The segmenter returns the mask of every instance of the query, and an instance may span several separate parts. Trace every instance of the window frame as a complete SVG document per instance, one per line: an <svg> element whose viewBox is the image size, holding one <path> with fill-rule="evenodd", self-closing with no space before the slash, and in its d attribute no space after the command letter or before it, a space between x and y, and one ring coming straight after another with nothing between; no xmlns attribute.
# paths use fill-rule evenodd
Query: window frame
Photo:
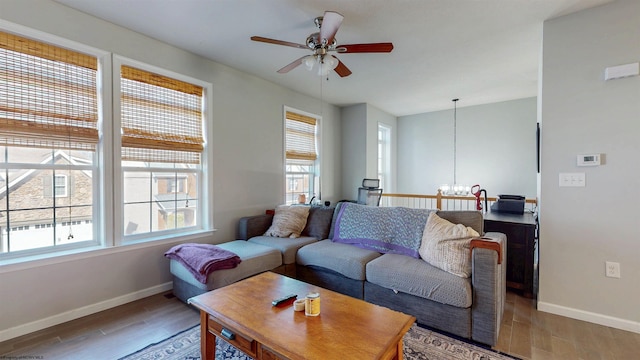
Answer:
<svg viewBox="0 0 640 360"><path fill-rule="evenodd" d="M213 87L210 83L162 68L125 57L114 54L112 67L113 77L113 108L113 146L111 154L113 159L114 185L114 215L113 220L114 246L118 246L155 241L209 231L213 229L212 202L213 185L209 170L212 157L212 148L208 142L212 137L211 129L212 117L211 105L213 101ZM197 184L199 211L197 215L196 226L178 229L169 229L138 234L125 234L124 187L124 175L126 170L154 172L162 172L175 171L179 174L180 170L161 167L145 167L139 168L122 166L121 104L120 97L121 91L120 87L121 69L122 65L133 67L179 80L201 86L203 90L202 118L204 149L201 154L201 161Z"/></svg>
<svg viewBox="0 0 640 360"><path fill-rule="evenodd" d="M12 263L51 257L55 257L72 252L82 252L88 249L105 247L110 244L106 241L105 230L111 227L105 214L112 211L105 199L110 193L109 188L104 185L106 182L104 176L110 172L109 164L104 164L103 156L105 147L104 141L108 141L109 133L105 136L102 128L104 121L111 109L101 104L110 104L110 89L111 53L103 50L17 24L7 22L0 19L0 31L10 33L54 46L96 57L97 62L96 83L98 126L100 137L95 148L92 164L84 166L93 172L92 181L93 190L92 197L92 223L100 226L93 226L93 240L84 241L67 244L62 244L4 253L0 253L0 265L7 263ZM43 168L41 164L18 164L23 167ZM60 168L60 166L51 164L50 168Z"/></svg>
<svg viewBox="0 0 640 360"><path fill-rule="evenodd" d="M75 165L92 172L92 218L81 223L93 223L93 240L45 247L0 254L0 268L9 265L13 268L25 268L85 258L106 252L116 252L150 246L165 242L173 242L200 238L215 231L213 224L213 185L210 162L213 158L213 150L209 143L213 137L212 125L213 84L148 64L125 58L116 54L47 33L5 21L0 18L0 30L9 33L96 57L98 66L96 82L99 139L94 151L91 163L84 163ZM197 84L203 87L203 127L204 149L201 155L201 173L199 181L199 194L201 225L198 229L158 234L132 242L123 241L124 230L120 218L123 214L122 189L121 181L122 171L120 164L121 147L120 142L119 94L114 89L120 78L119 65L115 63L124 60L134 66L163 74ZM20 166L43 168L40 164L20 164ZM63 165L50 165L54 168L69 170ZM69 196L69 181L67 177L66 191ZM56 188L52 178L52 192Z"/></svg>
<svg viewBox="0 0 640 360"><path fill-rule="evenodd" d="M321 199L321 190L322 148L321 144L322 134L322 116L287 106L283 106L283 154L284 192L283 196L285 204L294 204L298 203L298 193L290 192L287 177L290 175L294 176L302 174L308 174L309 178L309 190L305 194L307 204L315 195L316 199ZM286 136L287 126L286 128L287 117L287 113L293 113L316 119L315 130L316 154L316 158L313 162L310 172L290 172L287 170L289 166L289 160L286 153L287 147ZM286 195L293 193L290 200Z"/></svg>
<svg viewBox="0 0 640 360"><path fill-rule="evenodd" d="M377 161L378 168L377 173L380 180L380 188L390 191L392 186L391 172L391 149L392 127L383 123L378 123L378 163ZM384 138L381 140L381 133Z"/></svg>
<svg viewBox="0 0 640 360"><path fill-rule="evenodd" d="M93 188L93 176L95 172L95 166L87 164L76 164L65 150L59 150L42 149L43 152L51 151L45 161L34 163L9 162L10 166L4 166L4 163L0 163L1 172L10 169L27 170L5 186L15 182L21 182L28 177L32 177L32 181L47 181L48 185L42 184L42 199L51 198L51 204L43 204L35 208L27 209L25 211L46 211L51 210L54 215L68 210L71 204L63 205L58 205L56 199L69 197L69 192L64 196L55 194L54 179L58 176L64 176L69 186L68 175L56 174L56 171L67 172L92 172L92 190ZM29 230L35 230L47 228L52 228L51 245L4 252L0 252L0 264L7 260L18 259L27 257L54 254L71 250L76 250L101 245L95 226L92 226L92 232L91 239L66 243L57 241L61 238L55 235L69 223L78 221L62 216L52 215L52 219L43 219L39 222L28 224ZM91 208L91 224L97 219L98 207L94 201L95 192L93 190ZM2 244L0 248L4 249L5 245L11 250L11 234L7 240L2 233L1 237ZM54 160L58 156L66 157L70 164L55 164ZM14 231L16 226L10 223L9 230ZM7 209L7 212L24 210L14 209ZM41 172L51 172L43 177ZM48 186L50 194L46 193ZM1 230L6 232L6 227ZM18 146L13 149L20 149ZM17 227L24 227L24 224Z"/></svg>
<svg viewBox="0 0 640 360"><path fill-rule="evenodd" d="M57 199L57 197L68 197L69 195L69 185L68 181L69 179L67 175L65 174L54 174L53 179L53 193ZM63 183L62 185L58 185L56 180L58 179L63 179ZM63 194L59 194L57 193L59 188L63 188L61 189L64 190Z"/></svg>

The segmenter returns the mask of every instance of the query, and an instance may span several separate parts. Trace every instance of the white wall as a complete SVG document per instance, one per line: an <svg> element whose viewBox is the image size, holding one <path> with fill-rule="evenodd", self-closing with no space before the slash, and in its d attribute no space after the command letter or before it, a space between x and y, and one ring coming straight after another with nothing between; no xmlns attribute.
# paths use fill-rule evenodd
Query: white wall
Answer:
<svg viewBox="0 0 640 360"><path fill-rule="evenodd" d="M543 69L541 100L542 157L540 205L540 274L539 309L551 312L640 332L640 243L638 233L637 192L640 174L640 119L640 76L604 82L603 77L605 67L640 61L640 0L619 0L610 4L552 20L544 24ZM575 188L559 187L558 176L562 172L584 172L587 186ZM603 153L606 157L605 164L597 167L576 167L576 154ZM605 278L605 261L619 262L621 266L621 279Z"/></svg>
<svg viewBox="0 0 640 360"><path fill-rule="evenodd" d="M394 193L395 189L397 166L395 161L397 154L397 141L396 137L397 131L397 117L387 113L371 105L367 105L367 120L368 128L367 132L368 136L367 147L367 178L378 178L378 125L383 124L391 129L391 152L390 156L391 160L391 175L390 182L391 186L382 190L386 193Z"/></svg>
<svg viewBox="0 0 640 360"><path fill-rule="evenodd" d="M377 160L378 142L378 124L383 123L392 128L392 134L396 134L397 118L369 104L357 104L347 107L343 107L341 111L342 131L342 193L344 199L357 199L358 188L362 185L363 178L378 178ZM395 154L395 142L392 137L392 160ZM384 189L385 192L390 192Z"/></svg>
<svg viewBox="0 0 640 360"><path fill-rule="evenodd" d="M299 94L263 80L221 65L71 9L49 0L1 0L0 5L0 19L52 34L213 83L213 139L209 139L213 147L213 214L216 231L211 238L195 238L190 241L224 242L234 239L237 220L242 216L258 214L284 201L283 105L310 112L317 112L319 100ZM61 257L54 260L15 265L0 265L1 302L0 321L0 341L160 291L168 289L170 278L168 262L162 255L173 243L166 243L101 250L91 253L90 257L82 256ZM341 195L340 182L340 110L333 106L325 105L322 112L322 200L337 201Z"/></svg>
<svg viewBox="0 0 640 360"><path fill-rule="evenodd" d="M536 97L517 100L476 106L465 107L463 98L458 103L456 122L457 126L456 141L457 183L471 186L478 183L486 190L489 197L501 194L517 194L532 198L536 198L536 123L537 119ZM398 184L397 189L398 193L429 194L436 194L440 185L453 183L454 162L453 129L454 110L449 110L398 117L398 142L397 162Z"/></svg>
<svg viewBox="0 0 640 360"><path fill-rule="evenodd" d="M367 171L366 152L367 137L366 104L358 104L347 107L341 108L342 154L342 165L341 163L342 185L341 190L344 199L349 199L353 200L357 199L357 188L361 186L362 180L366 175Z"/></svg>

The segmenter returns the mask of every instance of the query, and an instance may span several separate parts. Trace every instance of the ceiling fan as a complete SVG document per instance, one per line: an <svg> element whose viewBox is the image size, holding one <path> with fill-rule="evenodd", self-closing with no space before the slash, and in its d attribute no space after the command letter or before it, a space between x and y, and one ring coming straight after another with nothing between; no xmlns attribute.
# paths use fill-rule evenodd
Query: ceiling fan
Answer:
<svg viewBox="0 0 640 360"><path fill-rule="evenodd" d="M333 70L342 77L349 76L353 72L334 56L329 54L329 52L344 53L387 53L391 52L393 48L393 44L389 42L381 43L350 44L346 45L338 45L335 36L344 18L341 14L331 11L326 11L323 16L314 19L314 23L318 27L319 31L308 36L306 40L306 44L301 44L257 36L252 36L251 40L255 41L304 49L310 49L314 54L304 56L283 67L276 72L281 73L286 73L304 63L306 67L311 71L317 63L318 74L324 76L328 75L329 71Z"/></svg>

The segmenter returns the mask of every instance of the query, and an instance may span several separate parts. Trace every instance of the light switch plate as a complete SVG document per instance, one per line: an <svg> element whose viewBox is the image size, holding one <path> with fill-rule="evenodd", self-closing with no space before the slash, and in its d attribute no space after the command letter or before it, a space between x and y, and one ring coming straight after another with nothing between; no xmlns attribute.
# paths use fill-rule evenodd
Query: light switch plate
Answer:
<svg viewBox="0 0 640 360"><path fill-rule="evenodd" d="M586 187L585 180L585 173L559 173L559 187Z"/></svg>
<svg viewBox="0 0 640 360"><path fill-rule="evenodd" d="M610 80L617 79L634 76L638 76L640 73L640 63L636 62L637 63L633 63L615 66L607 67L605 70L605 80Z"/></svg>

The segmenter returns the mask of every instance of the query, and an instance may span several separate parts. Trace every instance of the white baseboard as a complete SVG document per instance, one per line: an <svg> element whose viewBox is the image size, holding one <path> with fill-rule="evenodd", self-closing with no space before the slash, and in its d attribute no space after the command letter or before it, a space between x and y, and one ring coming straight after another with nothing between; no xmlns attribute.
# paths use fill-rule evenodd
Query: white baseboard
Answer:
<svg viewBox="0 0 640 360"><path fill-rule="evenodd" d="M640 333L640 322L637 322L605 315L581 310L544 302L538 302L537 309L541 311L589 322L636 333Z"/></svg>
<svg viewBox="0 0 640 360"><path fill-rule="evenodd" d="M4 330L0 331L0 342L4 341L40 330L69 321L118 306L172 289L172 282L165 283L124 295L72 310L67 311L63 313Z"/></svg>

